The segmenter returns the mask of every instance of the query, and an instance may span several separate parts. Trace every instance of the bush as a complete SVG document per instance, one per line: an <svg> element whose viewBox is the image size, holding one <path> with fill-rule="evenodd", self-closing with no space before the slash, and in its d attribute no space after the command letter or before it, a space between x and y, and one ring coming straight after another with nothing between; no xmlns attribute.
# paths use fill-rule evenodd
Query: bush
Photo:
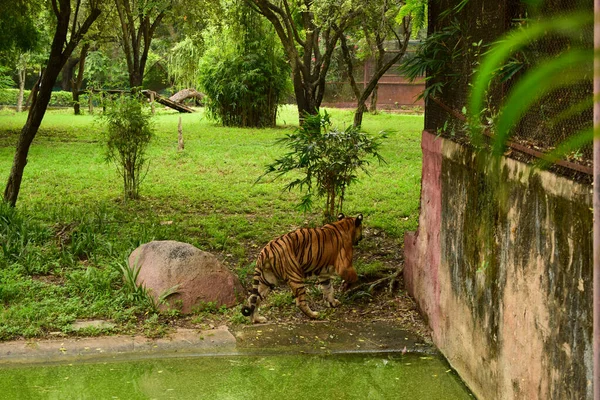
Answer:
<svg viewBox="0 0 600 400"><path fill-rule="evenodd" d="M52 107L71 107L73 104L72 93L68 91L53 91L51 97L49 104ZM0 105L16 106L18 97L19 89L0 89ZM88 95L86 94L80 96L80 104L87 104L88 100ZM24 90L24 103L25 103L30 94L31 90Z"/></svg>
<svg viewBox="0 0 600 400"><path fill-rule="evenodd" d="M275 126L277 109L288 87L289 77L289 68L284 58L280 43L269 24L265 22L254 12L246 6L238 5L237 18L231 27L213 31L212 43L201 60L199 82L206 96L205 103L209 116L226 126L260 127Z"/></svg>
<svg viewBox="0 0 600 400"><path fill-rule="evenodd" d="M343 211L343 203L347 189L357 178L357 171L361 170L368 174L366 167L369 163L367 156L375 157L381 162L385 162L378 151L381 145L381 140L387 136L384 132L380 132L380 138L372 138L351 126L342 131L332 129L329 116L325 111L324 115L306 115L304 122L294 133L287 135L275 142L290 149L288 153L268 166L265 174L276 173L278 177L293 171L301 171L301 177L293 180L285 186L284 190L291 190L297 187L306 191L300 204L300 209L309 210L312 206L314 196L326 199L324 210L325 221L333 221L336 215Z"/></svg>
<svg viewBox="0 0 600 400"><path fill-rule="evenodd" d="M139 195L139 186L143 178L142 173L146 160L145 153L153 134L153 128L151 124L151 116L146 102L136 96L123 95L106 101L107 109L101 118L107 122L106 141L107 147L106 162L114 162L120 175L122 176L124 185L124 199L137 199Z"/></svg>

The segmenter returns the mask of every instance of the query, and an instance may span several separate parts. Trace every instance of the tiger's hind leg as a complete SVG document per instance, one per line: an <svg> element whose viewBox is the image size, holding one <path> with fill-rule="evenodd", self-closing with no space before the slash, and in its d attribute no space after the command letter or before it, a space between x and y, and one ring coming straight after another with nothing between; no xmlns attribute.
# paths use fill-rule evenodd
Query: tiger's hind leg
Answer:
<svg viewBox="0 0 600 400"><path fill-rule="evenodd" d="M310 318L315 319L319 317L319 313L312 311L308 305L306 299L306 287L303 281L290 280L288 283L296 300L296 304L304 314Z"/></svg>
<svg viewBox="0 0 600 400"><path fill-rule="evenodd" d="M263 283L259 283L258 288L258 295L254 298L256 299L255 306L253 312L250 316L252 323L264 323L268 320L264 317L259 315L258 314L259 305L261 300L266 298L266 296L270 293L271 289L269 286Z"/></svg>
<svg viewBox="0 0 600 400"><path fill-rule="evenodd" d="M323 294L323 299L328 307L336 307L341 304L334 296L334 289L331 280L329 276L323 276L319 278L319 283L321 290Z"/></svg>
<svg viewBox="0 0 600 400"><path fill-rule="evenodd" d="M262 323L266 322L266 318L258 315L258 310L261 300L265 299L271 290L272 286L276 284L277 280L271 271L267 270L262 270L257 269L254 276L253 283L253 287L251 291L251 295L248 300L248 305L242 308L242 315L250 317L251 323Z"/></svg>

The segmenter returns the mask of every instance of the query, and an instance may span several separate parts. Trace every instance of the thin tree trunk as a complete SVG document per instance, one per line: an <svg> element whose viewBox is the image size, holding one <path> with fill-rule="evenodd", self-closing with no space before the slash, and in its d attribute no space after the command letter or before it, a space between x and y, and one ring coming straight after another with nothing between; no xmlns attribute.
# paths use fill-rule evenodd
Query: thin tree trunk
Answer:
<svg viewBox="0 0 600 400"><path fill-rule="evenodd" d="M19 90L17 102L17 112L22 112L23 110L24 91L26 75L26 70L27 68L25 63L22 68L18 71L19 83Z"/></svg>
<svg viewBox="0 0 600 400"><path fill-rule="evenodd" d="M81 111L79 99L79 94L83 80L84 71L87 54L90 46L89 43L85 43L82 47L79 59L79 65L78 70L77 77L71 80L71 86L73 102L74 112L75 115L80 115Z"/></svg>
<svg viewBox="0 0 600 400"><path fill-rule="evenodd" d="M62 91L69 91L71 87L75 68L79 62L79 58L70 58L62 69L62 73L61 82L60 86Z"/></svg>
<svg viewBox="0 0 600 400"><path fill-rule="evenodd" d="M42 77L40 88L37 96L34 96L27 120L21 132L17 145L12 167L4 193L4 201L8 202L11 206L15 206L19 193L24 170L27 163L27 157L30 146L37 133L51 97L52 88L62 67L60 55L57 57L51 57L47 67Z"/></svg>
<svg viewBox="0 0 600 400"><path fill-rule="evenodd" d="M370 104L369 111L370 112L374 114L377 112L378 89L378 83L373 90L371 97L371 100Z"/></svg>

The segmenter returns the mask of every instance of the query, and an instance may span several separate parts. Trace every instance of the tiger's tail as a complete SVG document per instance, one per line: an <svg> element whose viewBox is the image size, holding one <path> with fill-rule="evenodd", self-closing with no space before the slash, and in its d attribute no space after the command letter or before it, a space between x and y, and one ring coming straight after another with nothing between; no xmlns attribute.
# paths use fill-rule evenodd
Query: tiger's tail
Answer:
<svg viewBox="0 0 600 400"><path fill-rule="evenodd" d="M252 315L255 311L259 295L259 291L258 290L260 282L261 270L262 263L260 259L257 262L253 279L253 285L250 296L248 300L249 306L247 305L242 308L241 312L244 316L248 317Z"/></svg>

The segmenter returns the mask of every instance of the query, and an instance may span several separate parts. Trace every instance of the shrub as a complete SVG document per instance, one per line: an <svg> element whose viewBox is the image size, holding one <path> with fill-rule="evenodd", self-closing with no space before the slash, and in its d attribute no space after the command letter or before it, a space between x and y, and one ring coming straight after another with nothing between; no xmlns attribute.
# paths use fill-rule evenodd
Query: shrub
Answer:
<svg viewBox="0 0 600 400"><path fill-rule="evenodd" d="M51 97L49 104L52 107L71 107L73 103L72 93L68 91L53 91ZM16 106L19 89L0 89L0 105ZM85 94L80 96L80 104L87 104L89 95ZM24 90L24 104L30 94L31 90Z"/></svg>
<svg viewBox="0 0 600 400"><path fill-rule="evenodd" d="M139 199L139 185L143 179L142 172L147 160L145 154L150 141L153 135L153 128L151 124L151 115L148 109L147 103L136 96L122 95L107 101L107 108L102 117L107 122L106 142L107 146L106 161L115 163L117 170L123 179L124 189L124 199Z"/></svg>
<svg viewBox="0 0 600 400"><path fill-rule="evenodd" d="M368 156L377 158L379 162L385 162L378 151L381 145L381 140L387 136L382 131L377 138L372 138L351 126L342 131L332 129L329 116L326 112L322 115L306 115L304 122L294 133L287 135L275 142L290 149L288 153L268 166L264 175L275 173L277 178L292 171L301 171L301 177L295 179L286 185L284 190L291 190L296 187L306 192L301 201L300 208L306 211L312 207L314 196L326 199L324 210L325 221L332 221L343 209L343 203L347 189L357 178L357 172L361 170L368 174L366 167L369 165Z"/></svg>
<svg viewBox="0 0 600 400"><path fill-rule="evenodd" d="M202 90L207 96L205 103L209 116L226 126L261 127L274 126L276 122L276 115L279 102L284 98L289 80L289 68L284 58L280 43L272 29L254 12L246 6L238 5L238 10L231 12L236 14L235 23L221 30L214 30L211 37L212 43L201 60L199 77Z"/></svg>

